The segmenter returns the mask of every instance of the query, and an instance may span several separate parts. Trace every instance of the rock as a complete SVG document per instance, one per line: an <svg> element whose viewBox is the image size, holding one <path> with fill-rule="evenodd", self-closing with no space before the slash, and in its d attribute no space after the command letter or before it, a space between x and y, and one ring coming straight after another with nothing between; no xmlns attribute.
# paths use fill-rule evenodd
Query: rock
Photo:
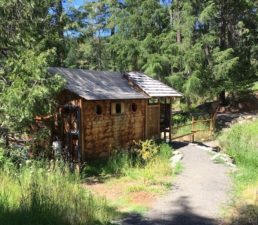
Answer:
<svg viewBox="0 0 258 225"><path fill-rule="evenodd" d="M171 157L170 160L172 167L175 167L177 163L183 159L183 154L181 153L182 154L178 154Z"/></svg>
<svg viewBox="0 0 258 225"><path fill-rule="evenodd" d="M251 115L247 115L245 118L245 119L250 120L254 117Z"/></svg>
<svg viewBox="0 0 258 225"><path fill-rule="evenodd" d="M210 160L214 161L218 159L220 159L221 155L222 154L218 153L216 154L210 158L212 159Z"/></svg>

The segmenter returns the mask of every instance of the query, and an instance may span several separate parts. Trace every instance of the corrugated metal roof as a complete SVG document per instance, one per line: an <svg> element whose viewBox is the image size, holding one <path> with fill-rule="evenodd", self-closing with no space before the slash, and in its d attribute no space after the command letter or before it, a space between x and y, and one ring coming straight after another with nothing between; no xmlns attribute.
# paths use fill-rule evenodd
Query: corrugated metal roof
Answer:
<svg viewBox="0 0 258 225"><path fill-rule="evenodd" d="M78 95L87 100L93 100L116 99L145 99L150 97L141 92L137 92L133 87L131 87L126 79L125 80L122 73L116 72L97 71L93 71L77 69L60 68L52 67L48 69L50 73L57 73L63 76L67 82L65 88L70 91Z"/></svg>
<svg viewBox="0 0 258 225"><path fill-rule="evenodd" d="M133 82L135 84L140 88L147 94L151 97L182 97L182 94L178 92L174 89L157 80L155 80L144 74L139 72L127 72L125 75L129 81Z"/></svg>

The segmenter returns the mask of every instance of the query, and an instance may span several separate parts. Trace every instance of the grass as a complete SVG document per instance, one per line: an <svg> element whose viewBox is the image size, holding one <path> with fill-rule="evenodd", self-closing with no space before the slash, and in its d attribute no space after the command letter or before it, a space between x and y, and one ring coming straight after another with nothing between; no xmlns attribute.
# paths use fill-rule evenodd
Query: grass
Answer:
<svg viewBox="0 0 258 225"><path fill-rule="evenodd" d="M14 166L4 158L1 153L0 160L1 167L0 178L0 218L1 224L10 225L87 225L108 224L110 220L118 215L114 208L109 206L105 199L93 196L89 191L81 187L79 176L75 174L71 174L67 168L63 165L58 163L52 164L41 162L33 162L18 168Z"/></svg>
<svg viewBox="0 0 258 225"><path fill-rule="evenodd" d="M85 168L85 172L87 175L86 182L86 186L98 195L104 195L112 206L124 213L128 213L133 212L142 213L146 211L157 197L165 193L171 188L172 180L173 175L180 172L183 167L179 164L173 171L169 160L172 154L172 149L166 144L161 144L159 151L154 157L143 163L142 160L136 159L129 154L125 153L119 154L113 157L104 164L100 162L101 166L97 165L89 165ZM94 180L98 182L93 183ZM102 168L97 170L96 168ZM91 173L92 177L89 177ZM112 192L108 191L112 189Z"/></svg>
<svg viewBox="0 0 258 225"><path fill-rule="evenodd" d="M258 136L258 121L253 122L248 122L244 124L237 124L232 127L229 131L225 132L219 139L221 145L226 151L235 161L240 170L235 179L239 182L240 186L244 184L244 186L257 181L258 179L258 148L257 144Z"/></svg>
<svg viewBox="0 0 258 225"><path fill-rule="evenodd" d="M258 147L257 143L258 137L258 120L251 122L247 122L243 124L238 124L234 125L227 131L222 134L219 138L220 144L233 159L238 167L238 172L235 173L233 177L234 179L234 185L235 189L234 194L234 202L233 206L230 211L231 212L231 216L229 224L257 224L258 206L258 195L257 197L258 189ZM256 220L256 223L251 222Z"/></svg>
<svg viewBox="0 0 258 225"><path fill-rule="evenodd" d="M146 211L157 197L165 193L171 186L171 177L182 169L180 165L173 171L170 165L169 159L172 153L171 147L166 144L162 144L158 147L149 141L148 144L144 143L141 158L137 157L133 154L126 152L119 153L112 156L108 160L86 165L82 174L71 173L65 164L57 161L53 162L26 161L26 163L19 165L14 165L9 159L5 157L2 150L0 150L0 218L1 224L10 225L99 225L110 224L111 221L120 217L124 213L135 212L142 213Z"/></svg>

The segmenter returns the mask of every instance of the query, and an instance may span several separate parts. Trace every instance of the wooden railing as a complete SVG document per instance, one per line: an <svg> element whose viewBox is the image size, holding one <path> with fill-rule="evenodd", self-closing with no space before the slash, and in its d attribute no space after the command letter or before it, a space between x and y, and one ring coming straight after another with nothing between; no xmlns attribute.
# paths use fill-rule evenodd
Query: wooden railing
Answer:
<svg viewBox="0 0 258 225"><path fill-rule="evenodd" d="M213 134L215 123L215 116L213 116L209 119L198 119L196 120L193 115L190 123L185 124L176 126L172 126L172 132L175 133L176 133L177 130L184 127L191 127L190 132L180 135L172 136L172 140L174 140L188 136L191 136L191 142L194 142L195 140L195 135L199 132L201 132L208 131L210 136ZM208 128L206 129L196 129L196 124L198 124L199 123L207 123L210 125L206 127Z"/></svg>
<svg viewBox="0 0 258 225"><path fill-rule="evenodd" d="M8 129L4 128L0 128L0 138L3 140L6 147L9 147L10 144L14 144L25 145L26 143L31 141L31 139L23 139L22 137L22 133L20 132L10 132Z"/></svg>

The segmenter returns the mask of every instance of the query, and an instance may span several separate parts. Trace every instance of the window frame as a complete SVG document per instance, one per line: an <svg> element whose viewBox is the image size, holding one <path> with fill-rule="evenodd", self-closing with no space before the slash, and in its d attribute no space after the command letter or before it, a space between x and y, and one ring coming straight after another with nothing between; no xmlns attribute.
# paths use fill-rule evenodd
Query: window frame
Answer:
<svg viewBox="0 0 258 225"><path fill-rule="evenodd" d="M110 109L111 107L111 115L118 116L125 114L125 103L123 102L111 102ZM119 113L117 113L117 108L116 108L119 103L120 105L121 112Z"/></svg>

